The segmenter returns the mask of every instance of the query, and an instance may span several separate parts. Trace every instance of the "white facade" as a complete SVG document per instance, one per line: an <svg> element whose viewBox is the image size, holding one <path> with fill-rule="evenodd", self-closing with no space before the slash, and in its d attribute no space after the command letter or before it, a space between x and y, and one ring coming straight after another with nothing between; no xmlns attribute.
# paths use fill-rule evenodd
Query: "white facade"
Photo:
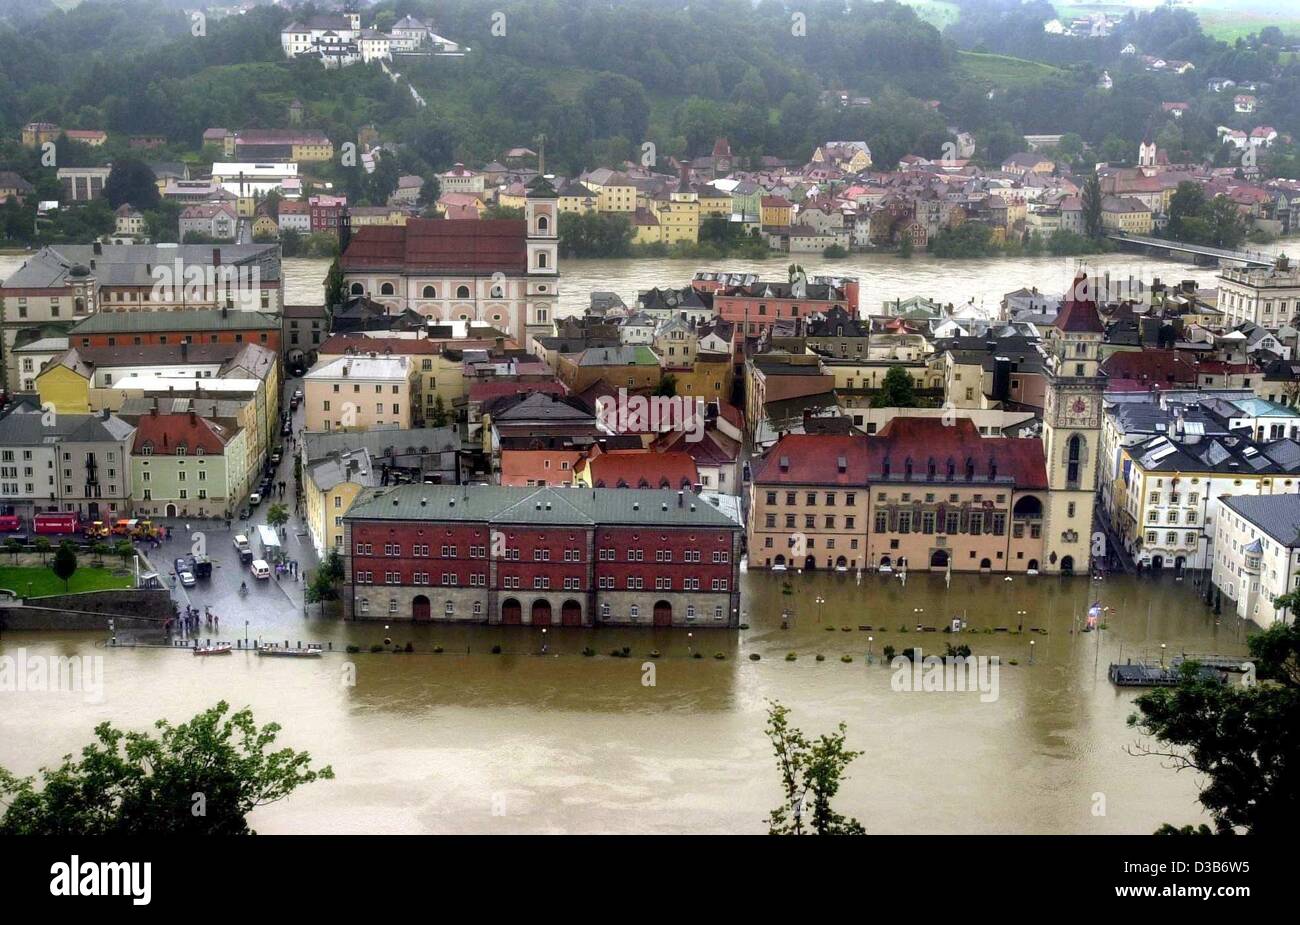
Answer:
<svg viewBox="0 0 1300 925"><path fill-rule="evenodd" d="M1264 627L1280 620L1292 622L1295 615L1275 607L1274 600L1279 596L1300 589L1300 551L1294 538L1284 541L1264 528L1249 504L1241 505L1242 510L1235 509L1229 497L1216 502L1215 519L1219 525L1213 560L1212 583L1233 604L1238 615ZM1290 506L1300 517L1300 498Z"/></svg>
<svg viewBox="0 0 1300 925"><path fill-rule="evenodd" d="M1225 325L1231 328L1248 321L1272 331L1289 323L1300 311L1300 270L1280 258L1275 266L1265 269L1225 269L1218 278L1217 306L1224 314Z"/></svg>

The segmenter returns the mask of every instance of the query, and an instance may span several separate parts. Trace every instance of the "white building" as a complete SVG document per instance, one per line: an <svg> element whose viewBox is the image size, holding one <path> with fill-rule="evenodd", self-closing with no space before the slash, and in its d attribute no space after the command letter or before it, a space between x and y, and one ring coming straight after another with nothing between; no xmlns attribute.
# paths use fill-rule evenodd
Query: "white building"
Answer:
<svg viewBox="0 0 1300 925"><path fill-rule="evenodd" d="M1273 604L1277 597L1300 589L1300 494L1281 497L1224 496L1217 501L1213 516L1219 525L1213 560L1212 582L1222 595L1235 604L1237 614L1265 627L1277 621L1293 622L1295 614Z"/></svg>
<svg viewBox="0 0 1300 925"><path fill-rule="evenodd" d="M1278 257L1273 266L1266 268L1225 268L1218 278L1217 306L1224 315L1225 327L1235 327L1244 322L1250 322L1269 330L1275 330L1289 323L1300 311L1300 267L1293 267L1284 255Z"/></svg>
<svg viewBox="0 0 1300 925"><path fill-rule="evenodd" d="M212 165L212 181L228 192L240 197L263 196L272 191L279 191L286 180L298 180L298 164L291 162L257 163L253 162L217 162Z"/></svg>

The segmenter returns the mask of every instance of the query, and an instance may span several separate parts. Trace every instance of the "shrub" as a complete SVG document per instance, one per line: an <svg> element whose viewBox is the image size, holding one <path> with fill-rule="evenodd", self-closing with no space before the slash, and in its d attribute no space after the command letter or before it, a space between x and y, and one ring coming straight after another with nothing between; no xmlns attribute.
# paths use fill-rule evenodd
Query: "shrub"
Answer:
<svg viewBox="0 0 1300 925"><path fill-rule="evenodd" d="M896 653L895 647L891 645L885 645L882 650L883 657L886 662L892 662Z"/></svg>
<svg viewBox="0 0 1300 925"><path fill-rule="evenodd" d="M370 653L376 653L380 652L384 650L383 646L379 644L372 644L370 647Z"/></svg>
<svg viewBox="0 0 1300 925"><path fill-rule="evenodd" d="M853 661L853 657L849 654L845 654L841 656L841 661L844 663L850 663Z"/></svg>
<svg viewBox="0 0 1300 925"><path fill-rule="evenodd" d="M716 652L713 657L716 660L725 660L725 654L722 652Z"/></svg>
<svg viewBox="0 0 1300 925"><path fill-rule="evenodd" d="M656 649L652 649L649 653L649 657L656 659L660 657L660 652Z"/></svg>
<svg viewBox="0 0 1300 925"><path fill-rule="evenodd" d="M748 656L751 661L757 661L761 659L761 655L758 653L752 653Z"/></svg>
<svg viewBox="0 0 1300 925"><path fill-rule="evenodd" d="M746 623L741 623L738 628L742 630L748 630L750 627L750 625Z"/></svg>
<svg viewBox="0 0 1300 925"><path fill-rule="evenodd" d="M443 653L444 649L441 645L435 645L432 650L435 654L439 654Z"/></svg>
<svg viewBox="0 0 1300 925"><path fill-rule="evenodd" d="M491 654L502 654L502 647L498 644L492 646L491 650Z"/></svg>
<svg viewBox="0 0 1300 925"><path fill-rule="evenodd" d="M785 657L785 661L792 662L797 659L797 654L794 652L789 652Z"/></svg>
<svg viewBox="0 0 1300 925"><path fill-rule="evenodd" d="M596 653L594 649L590 647L585 647L582 651L582 655L586 657L593 657Z"/></svg>
<svg viewBox="0 0 1300 925"><path fill-rule="evenodd" d="M414 652L414 647L412 642L408 641L404 648L406 653L410 653Z"/></svg>
<svg viewBox="0 0 1300 925"><path fill-rule="evenodd" d="M826 660L824 654L817 654L815 657L816 661L821 662Z"/></svg>
<svg viewBox="0 0 1300 925"><path fill-rule="evenodd" d="M361 652L360 646L352 644L346 645L346 652L350 654L355 654Z"/></svg>
<svg viewBox="0 0 1300 925"><path fill-rule="evenodd" d="M702 653L697 651L693 653L692 657L696 659L700 659L704 657L703 656Z"/></svg>

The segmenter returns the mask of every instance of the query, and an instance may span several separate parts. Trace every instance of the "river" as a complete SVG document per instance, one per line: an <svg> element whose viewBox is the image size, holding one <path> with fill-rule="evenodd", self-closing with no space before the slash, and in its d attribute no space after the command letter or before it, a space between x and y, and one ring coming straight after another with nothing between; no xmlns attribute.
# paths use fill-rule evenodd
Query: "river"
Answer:
<svg viewBox="0 0 1300 925"><path fill-rule="evenodd" d="M856 254L841 260L826 260L814 255L776 256L763 260L723 260L711 262L667 259L562 260L559 315L579 314L587 309L591 290L612 290L632 305L638 292L651 287L685 286L698 269L717 269L758 273L763 279L785 280L790 262L798 262L809 275L857 276L861 281L860 310L880 313L884 302L921 296L958 307L970 302L987 313L996 312L1005 292L1034 285L1041 291L1057 295L1067 289L1079 266L1097 274L1109 273L1113 280L1159 278L1166 282L1193 278L1202 286L1213 287L1216 269L1131 254L1115 253L1082 258L1035 257L975 260L942 260L921 253L905 260L891 254ZM331 261L317 258L290 258L283 260L286 304L319 304L323 299L323 282ZM1296 252L1300 242L1292 239L1251 247L1263 253ZM0 281L19 267L24 258L21 254L0 254Z"/></svg>
<svg viewBox="0 0 1300 925"><path fill-rule="evenodd" d="M1109 661L1191 652L1244 653L1244 628L1227 615L1219 623L1188 585L1162 580L955 576L949 589L940 576L911 575L905 586L894 577L751 574L743 578L747 631L552 630L546 637L528 628L393 626L388 632L397 644L414 643L414 654L368 653L386 628L304 617L294 608L254 612L253 635L360 644L362 655L329 654L317 662L262 658L244 652L200 660L181 650L108 647L94 634L4 634L0 654L104 656L103 702L85 703L83 694L0 692L0 765L25 775L84 744L100 720L140 729L162 716L179 722L222 697L284 727L280 743L307 750L339 775L253 813L254 826L263 832L762 832L766 814L779 799L777 770L763 732L765 703L774 698L792 706L794 721L812 735L846 722L849 746L862 750L837 803L876 833L1149 833L1163 822L1199 822L1195 778L1125 751L1139 741L1126 722L1135 693L1112 688L1105 675ZM883 644L941 652L949 634L898 631L904 625L941 625L964 612L969 630L960 637L979 655L1001 655L997 700L983 702L979 693L896 692L879 656ZM1094 595L1113 610L1102 633L1070 632ZM1024 620L1025 633L982 631ZM647 663L655 666L655 686L643 685ZM791 629L780 628L785 608L795 610ZM607 654L624 645L632 647L629 660ZM355 666L355 686L341 681Z"/></svg>

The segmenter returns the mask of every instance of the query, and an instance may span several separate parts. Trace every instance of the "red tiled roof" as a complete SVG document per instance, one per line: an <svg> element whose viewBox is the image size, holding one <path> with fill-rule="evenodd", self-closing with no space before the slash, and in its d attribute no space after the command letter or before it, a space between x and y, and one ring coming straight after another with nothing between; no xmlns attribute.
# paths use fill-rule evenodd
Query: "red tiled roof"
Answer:
<svg viewBox="0 0 1300 925"><path fill-rule="evenodd" d="M1096 301L1077 298L1080 294L1085 292L1087 287L1085 274L1079 273L1076 277L1070 291L1071 297L1065 301L1055 320L1054 325L1059 330L1069 332L1096 333L1105 333L1097 311Z"/></svg>
<svg viewBox="0 0 1300 925"><path fill-rule="evenodd" d="M951 425L938 418L895 417L876 436L795 434L782 437L756 465L755 484L801 484L863 486L884 481L885 464L888 460L890 477L903 481L909 459L913 468L912 482L927 482L929 464L933 461L939 482L947 483L948 463L953 464L958 482L964 479L968 460L974 467L974 483L987 482L994 466L998 479L1011 478L1017 489L1047 489L1047 476L1043 446L1037 438L982 437L970 418L959 418ZM839 460L845 460L842 472Z"/></svg>
<svg viewBox="0 0 1300 925"><path fill-rule="evenodd" d="M1196 380L1197 367L1183 355L1173 350L1145 349L1141 351L1123 351L1112 354L1102 365L1102 370L1109 378L1131 380L1159 384L1181 383L1194 384Z"/></svg>
<svg viewBox="0 0 1300 925"><path fill-rule="evenodd" d="M929 460L934 460L939 476L946 478L948 461L954 463L958 480L964 477L968 460L974 465L975 481L990 477L990 464L995 465L997 477L1011 477L1018 489L1047 489L1047 476L1043 444L1038 438L982 437L971 419L963 417L948 425L941 418L916 418L899 416L892 419L872 440L880 444L874 456L870 479L874 481L882 477L886 454L889 460L891 475L902 475L909 457L912 461L915 480L925 480Z"/></svg>
<svg viewBox="0 0 1300 925"><path fill-rule="evenodd" d="M753 482L769 484L773 483L860 486L865 485L868 466L868 438L863 435L830 435L791 434L783 437L754 465ZM844 471L840 471L838 461L841 457L846 461Z"/></svg>
<svg viewBox="0 0 1300 925"><path fill-rule="evenodd" d="M676 489L689 488L700 481L694 460L685 452L623 452L615 451L598 454L584 461L589 468L592 487L626 488L649 487L653 488L666 487Z"/></svg>
<svg viewBox="0 0 1300 925"><path fill-rule="evenodd" d="M518 219L497 219L472 222L449 222L445 220L412 219L404 226L365 226L355 230L341 261L344 272L381 268L401 268L443 272L490 273L496 271L523 275L527 269L526 222Z"/></svg>
<svg viewBox="0 0 1300 925"><path fill-rule="evenodd" d="M197 450L201 448L205 454L220 455L224 453L225 441L211 422L191 413L153 413L140 415L135 432L132 452L140 455L142 446L149 441L152 445L152 455L174 455L177 446L183 443L186 447L187 455L195 455Z"/></svg>

